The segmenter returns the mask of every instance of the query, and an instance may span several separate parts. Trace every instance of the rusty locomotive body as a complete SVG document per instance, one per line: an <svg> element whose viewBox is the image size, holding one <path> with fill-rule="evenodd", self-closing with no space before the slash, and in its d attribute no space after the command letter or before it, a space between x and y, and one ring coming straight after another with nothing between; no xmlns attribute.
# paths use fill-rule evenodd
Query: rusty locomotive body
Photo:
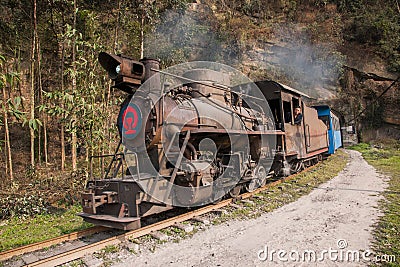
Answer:
<svg viewBox="0 0 400 267"><path fill-rule="evenodd" d="M232 71L220 71L199 66L191 65L189 69L176 68L178 75L172 71L160 71L157 60L145 59L138 62L126 57L100 53L99 58L100 63L108 72L110 77L115 83L114 87L125 91L128 95L121 107L117 123L125 153L116 153L105 176L88 182L86 190L82 195L83 212L79 214L87 221L100 225L128 230L141 227L140 221L142 217L162 212L177 206L186 207L200 206L220 199L226 195L236 196L243 190L251 191L258 187L265 185L268 177L289 175L321 159L323 153L328 152L327 126L318 118L317 110L306 106L303 100L306 95L294 89L273 81L261 81L254 84L248 81L235 82L231 75ZM300 106L303 114L301 122L294 124L294 108ZM110 176L111 165L116 166ZM123 169L122 174L118 176L119 169Z"/></svg>

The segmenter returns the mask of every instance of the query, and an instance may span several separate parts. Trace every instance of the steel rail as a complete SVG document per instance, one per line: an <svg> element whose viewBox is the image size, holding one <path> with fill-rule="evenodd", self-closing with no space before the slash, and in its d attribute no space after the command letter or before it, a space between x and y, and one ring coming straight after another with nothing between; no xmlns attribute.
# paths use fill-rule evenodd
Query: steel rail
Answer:
<svg viewBox="0 0 400 267"><path fill-rule="evenodd" d="M72 250L62 253L25 265L26 267L41 266L57 266L81 258L90 253L93 253L102 249L108 246L117 245L132 238L137 238L143 236L152 232L157 231L194 218L199 216L221 208L227 206L236 200L231 198L229 199L223 200L217 203L206 206L187 213L170 218L135 230L116 236L107 239L82 247L76 248ZM301 173L294 174L268 184L251 192L240 194L237 199L246 199L251 197L274 186L294 178L298 175L316 167L320 164L319 163L304 169Z"/></svg>
<svg viewBox="0 0 400 267"><path fill-rule="evenodd" d="M9 250L0 252L0 262L11 258L14 256L18 256L26 253L35 251L55 245L59 244L66 241L72 241L93 234L108 230L110 229L105 227L99 226L95 226L87 229L63 235L39 242L27 245Z"/></svg>

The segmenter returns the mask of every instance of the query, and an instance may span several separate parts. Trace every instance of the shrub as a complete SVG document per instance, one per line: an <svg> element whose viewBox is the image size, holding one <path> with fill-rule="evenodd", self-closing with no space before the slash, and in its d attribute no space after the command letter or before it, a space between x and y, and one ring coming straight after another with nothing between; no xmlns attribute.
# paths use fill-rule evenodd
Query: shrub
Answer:
<svg viewBox="0 0 400 267"><path fill-rule="evenodd" d="M27 194L22 196L18 195L11 195L0 198L0 219L7 219L13 217L23 217L30 216L38 214L46 213L48 209L48 204L41 195L37 195Z"/></svg>

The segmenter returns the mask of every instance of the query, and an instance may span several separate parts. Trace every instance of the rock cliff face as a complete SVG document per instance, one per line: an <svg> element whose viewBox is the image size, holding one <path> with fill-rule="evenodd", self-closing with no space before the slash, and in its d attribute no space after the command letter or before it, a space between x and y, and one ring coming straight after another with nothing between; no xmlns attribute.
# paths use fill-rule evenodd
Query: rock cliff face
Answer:
<svg viewBox="0 0 400 267"><path fill-rule="evenodd" d="M381 73L388 76L381 76L371 72L367 73L354 68L346 66L342 80L341 86L342 90L338 96L337 103L342 105L343 114L347 114L347 118L351 119L357 125L363 141L367 141L375 139L388 138L400 139L400 119L398 115L400 104L400 98L399 83L388 73Z"/></svg>

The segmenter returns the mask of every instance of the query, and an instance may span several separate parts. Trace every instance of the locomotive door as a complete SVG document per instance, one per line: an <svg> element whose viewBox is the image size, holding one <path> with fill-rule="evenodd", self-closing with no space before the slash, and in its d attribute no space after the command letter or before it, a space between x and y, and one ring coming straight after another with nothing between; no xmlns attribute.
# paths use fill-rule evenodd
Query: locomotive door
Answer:
<svg viewBox="0 0 400 267"><path fill-rule="evenodd" d="M294 124L294 109L301 104L299 97L292 96L294 94L289 94L282 92L281 96L282 102L283 117L285 134L286 146L286 156L292 156L297 155L297 158L302 158L305 153L306 153L304 139L305 137L304 128L302 127L303 123L302 121L300 124Z"/></svg>

